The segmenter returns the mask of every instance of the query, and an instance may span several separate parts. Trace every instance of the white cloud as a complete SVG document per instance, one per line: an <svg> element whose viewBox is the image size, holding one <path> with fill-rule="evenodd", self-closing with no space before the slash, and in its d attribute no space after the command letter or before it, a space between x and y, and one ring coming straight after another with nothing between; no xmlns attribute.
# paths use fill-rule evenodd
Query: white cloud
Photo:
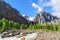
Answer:
<svg viewBox="0 0 60 40"><path fill-rule="evenodd" d="M53 13L51 14L54 16L56 16L60 18L60 13L51 12Z"/></svg>
<svg viewBox="0 0 60 40"><path fill-rule="evenodd" d="M42 2L45 0L39 0L39 5L43 7L48 6L52 6L52 10L53 10L52 14L54 14L56 16L60 17L60 0L50 0L50 2Z"/></svg>
<svg viewBox="0 0 60 40"><path fill-rule="evenodd" d="M31 17L27 18L27 20L32 21L34 20L34 17Z"/></svg>
<svg viewBox="0 0 60 40"><path fill-rule="evenodd" d="M50 6L50 2L47 2L47 0L43 1L45 0L38 0L38 4L43 7L48 6Z"/></svg>
<svg viewBox="0 0 60 40"><path fill-rule="evenodd" d="M27 15L22 15L24 17Z"/></svg>
<svg viewBox="0 0 60 40"><path fill-rule="evenodd" d="M29 20L32 21L33 21L33 17L30 17Z"/></svg>
<svg viewBox="0 0 60 40"><path fill-rule="evenodd" d="M58 17L60 17L60 0L50 0L50 2L45 2L47 1L43 2L45 0L38 0L38 6L37 4L33 2L32 5L34 8L38 9L38 11L43 11L43 7L50 6L52 6L52 10L54 11L51 13Z"/></svg>
<svg viewBox="0 0 60 40"><path fill-rule="evenodd" d="M50 1L52 8L53 6L53 9L54 13L52 13L56 16L60 17L60 0L51 0L51 3Z"/></svg>
<svg viewBox="0 0 60 40"><path fill-rule="evenodd" d="M38 12L39 12L43 10L43 8L38 5L37 4L33 2L32 5L32 6L38 10Z"/></svg>
<svg viewBox="0 0 60 40"><path fill-rule="evenodd" d="M42 6L43 7L52 5L48 2L45 2Z"/></svg>

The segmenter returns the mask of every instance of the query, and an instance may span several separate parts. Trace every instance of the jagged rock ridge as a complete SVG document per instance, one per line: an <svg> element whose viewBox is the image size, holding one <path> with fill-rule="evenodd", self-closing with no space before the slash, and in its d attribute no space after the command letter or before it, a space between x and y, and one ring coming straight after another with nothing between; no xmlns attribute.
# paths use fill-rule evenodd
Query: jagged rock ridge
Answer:
<svg viewBox="0 0 60 40"><path fill-rule="evenodd" d="M50 13L43 11L39 13L35 16L34 21L40 23L44 23L54 21L56 18L58 21L59 18L50 14Z"/></svg>

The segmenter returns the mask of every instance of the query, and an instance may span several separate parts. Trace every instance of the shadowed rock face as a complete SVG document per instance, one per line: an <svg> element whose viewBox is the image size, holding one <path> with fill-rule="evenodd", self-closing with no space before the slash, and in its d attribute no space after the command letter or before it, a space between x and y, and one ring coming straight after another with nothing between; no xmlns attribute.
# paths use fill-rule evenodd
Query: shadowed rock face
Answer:
<svg viewBox="0 0 60 40"><path fill-rule="evenodd" d="M34 21L35 21L39 23L42 23L54 21L56 19L58 19L58 17L54 16L53 17L50 13L46 12L42 12L38 13L35 17Z"/></svg>
<svg viewBox="0 0 60 40"><path fill-rule="evenodd" d="M0 2L3 2L3 0L0 0Z"/></svg>
<svg viewBox="0 0 60 40"><path fill-rule="evenodd" d="M27 23L27 20L23 17L21 16L23 15L19 14L19 12L15 9L13 8L8 4L4 1L2 3L0 0L0 19L5 18L9 20L10 20L21 23Z"/></svg>

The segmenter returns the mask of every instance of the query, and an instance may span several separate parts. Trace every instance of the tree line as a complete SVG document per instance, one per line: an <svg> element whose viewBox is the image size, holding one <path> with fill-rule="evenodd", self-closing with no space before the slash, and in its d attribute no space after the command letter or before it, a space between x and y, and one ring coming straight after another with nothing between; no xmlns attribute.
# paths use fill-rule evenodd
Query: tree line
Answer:
<svg viewBox="0 0 60 40"><path fill-rule="evenodd" d="M17 29L22 29L35 30L47 30L56 31L60 31L60 23L58 24L51 24L47 23L43 25L41 24L35 23L37 24L23 24L9 20L8 20L4 18L3 17L0 21L0 31L10 30Z"/></svg>

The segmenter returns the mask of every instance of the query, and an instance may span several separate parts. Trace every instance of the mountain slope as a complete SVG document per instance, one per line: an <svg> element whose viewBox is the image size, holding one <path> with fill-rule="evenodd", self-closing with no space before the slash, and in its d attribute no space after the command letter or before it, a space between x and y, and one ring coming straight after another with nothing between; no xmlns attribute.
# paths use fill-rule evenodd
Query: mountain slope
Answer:
<svg viewBox="0 0 60 40"><path fill-rule="evenodd" d="M11 20L21 23L27 23L27 20L23 17L22 16L16 9L12 8L9 4L4 1L2 1L0 0L0 19L5 18L9 20Z"/></svg>

